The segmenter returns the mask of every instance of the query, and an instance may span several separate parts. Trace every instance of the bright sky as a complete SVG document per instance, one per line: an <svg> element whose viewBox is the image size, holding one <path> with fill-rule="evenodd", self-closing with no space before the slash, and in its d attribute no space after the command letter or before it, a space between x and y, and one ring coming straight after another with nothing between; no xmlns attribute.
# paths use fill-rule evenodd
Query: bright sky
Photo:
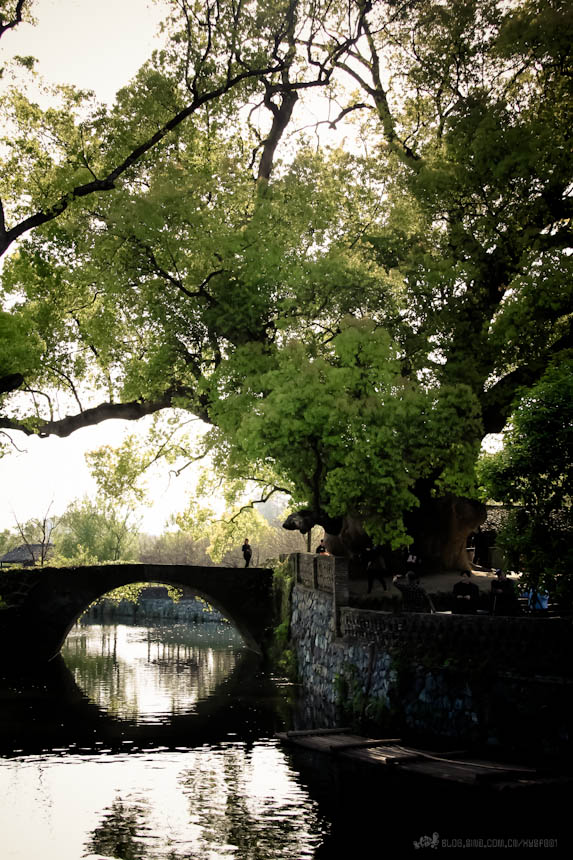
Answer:
<svg viewBox="0 0 573 860"><path fill-rule="evenodd" d="M158 43L155 38L159 24L164 16L164 7L149 0L43 0L34 0L33 12L37 22L35 26L22 24L2 39L2 56L9 56L14 54L35 56L39 60L38 70L51 83L71 83L81 87L94 90L101 100L112 102L116 91L131 79Z"/></svg>
<svg viewBox="0 0 573 860"><path fill-rule="evenodd" d="M117 90L131 79L158 43L155 37L163 14L161 4L143 0L37 0L33 7L37 26L23 25L3 37L0 54L2 59L15 54L35 56L38 60L38 71L51 83L68 83L94 90L99 99L111 102ZM14 527L16 516L21 522L33 517L43 517L49 506L53 514L61 514L71 501L95 490L84 460L84 453L105 444L119 445L126 434L145 431L150 421L138 422L108 421L98 426L82 430L65 439L26 437L21 434L13 434L15 442L23 451L0 459L0 529ZM165 470L155 473L152 486L153 507L142 510L143 529L151 533L160 533L169 514L183 508L194 483L191 470L176 479Z"/></svg>

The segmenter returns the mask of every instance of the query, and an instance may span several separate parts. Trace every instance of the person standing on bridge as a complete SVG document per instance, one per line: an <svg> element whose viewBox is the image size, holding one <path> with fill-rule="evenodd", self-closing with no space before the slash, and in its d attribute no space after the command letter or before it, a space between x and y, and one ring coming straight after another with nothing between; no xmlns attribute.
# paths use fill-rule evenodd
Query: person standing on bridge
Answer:
<svg viewBox="0 0 573 860"><path fill-rule="evenodd" d="M249 567L252 555L252 549L248 538L245 538L244 542L241 548L244 560L245 560L245 568Z"/></svg>

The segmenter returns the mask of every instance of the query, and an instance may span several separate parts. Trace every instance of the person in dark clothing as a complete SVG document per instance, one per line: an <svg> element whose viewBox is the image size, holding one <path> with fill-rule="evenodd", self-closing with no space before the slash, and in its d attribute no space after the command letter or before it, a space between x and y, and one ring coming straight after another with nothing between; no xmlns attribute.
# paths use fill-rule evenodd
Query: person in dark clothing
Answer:
<svg viewBox="0 0 573 860"><path fill-rule="evenodd" d="M386 573L386 566L381 546L376 545L364 551L362 558L365 564L368 582L368 594L371 593L375 578L379 581L385 590L387 590L387 586L384 578Z"/></svg>
<svg viewBox="0 0 573 860"><path fill-rule="evenodd" d="M471 581L471 572L465 570L460 572L460 580L453 586L454 604L453 610L457 614L476 614L479 598L479 590L477 585Z"/></svg>
<svg viewBox="0 0 573 860"><path fill-rule="evenodd" d="M241 548L242 553L245 561L245 568L249 567L252 555L252 549L249 543L249 539L245 537L244 543Z"/></svg>
<svg viewBox="0 0 573 860"><path fill-rule="evenodd" d="M474 564L487 567L489 559L489 535L483 531L479 525L476 532L473 537L474 539L473 545L475 550L474 557Z"/></svg>
<svg viewBox="0 0 573 860"><path fill-rule="evenodd" d="M491 614L498 616L510 616L519 614L519 605L513 582L507 578L504 572L500 568L496 572L496 579L491 582Z"/></svg>
<svg viewBox="0 0 573 860"><path fill-rule="evenodd" d="M327 549L325 545L325 540L323 537L320 542L316 549L316 554L327 554Z"/></svg>
<svg viewBox="0 0 573 860"><path fill-rule="evenodd" d="M435 607L431 598L419 581L419 577L415 572L410 570L403 576L394 576L393 583L402 595L402 611L407 612L428 612L435 613Z"/></svg>

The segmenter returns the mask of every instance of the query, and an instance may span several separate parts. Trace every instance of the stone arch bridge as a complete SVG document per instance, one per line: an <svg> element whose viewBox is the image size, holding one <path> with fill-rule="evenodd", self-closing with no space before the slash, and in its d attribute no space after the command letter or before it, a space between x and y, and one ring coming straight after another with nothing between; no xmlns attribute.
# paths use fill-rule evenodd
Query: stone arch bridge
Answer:
<svg viewBox="0 0 573 860"><path fill-rule="evenodd" d="M0 593L4 608L0 608L0 659L5 666L14 663L42 664L49 661L58 654L71 628L92 602L122 585L153 582L175 586L185 586L217 608L236 628L249 648L263 654L274 625L274 605L272 591L272 570L255 568L231 568L177 565L123 564L64 568L47 568L31 570L8 570L0 572Z"/></svg>

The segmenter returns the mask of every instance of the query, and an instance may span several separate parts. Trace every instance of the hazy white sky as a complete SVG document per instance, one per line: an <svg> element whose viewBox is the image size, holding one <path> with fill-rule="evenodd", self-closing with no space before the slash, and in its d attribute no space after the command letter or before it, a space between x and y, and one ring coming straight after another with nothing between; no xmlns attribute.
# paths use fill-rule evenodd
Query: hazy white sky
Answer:
<svg viewBox="0 0 573 860"><path fill-rule="evenodd" d="M158 43L154 37L162 16L161 4L143 0L37 0L34 7L37 26L24 25L5 35L0 45L0 57L4 59L15 54L35 56L38 60L38 70L49 82L70 83L93 90L101 100L112 101L116 91L130 80ZM84 453L105 444L118 445L126 434L145 430L150 421L136 422L108 421L98 426L79 431L66 439L26 437L14 433L14 440L23 451L0 459L0 529L13 527L15 515L21 522L33 517L42 517L51 503L51 513L60 514L72 500L93 492L94 486L84 460ZM144 530L159 534L168 515L184 507L186 498L193 485L193 478L189 471L176 480L165 471L156 473L153 483L153 507L142 510Z"/></svg>
<svg viewBox="0 0 573 860"><path fill-rule="evenodd" d="M54 83L72 83L80 87L94 90L100 99L111 102L117 90L128 82L158 43L155 38L165 7L149 0L59 0L35 0L33 10L37 25L22 24L2 39L2 55L6 57L14 54L35 56L39 62L38 69L45 78Z"/></svg>

